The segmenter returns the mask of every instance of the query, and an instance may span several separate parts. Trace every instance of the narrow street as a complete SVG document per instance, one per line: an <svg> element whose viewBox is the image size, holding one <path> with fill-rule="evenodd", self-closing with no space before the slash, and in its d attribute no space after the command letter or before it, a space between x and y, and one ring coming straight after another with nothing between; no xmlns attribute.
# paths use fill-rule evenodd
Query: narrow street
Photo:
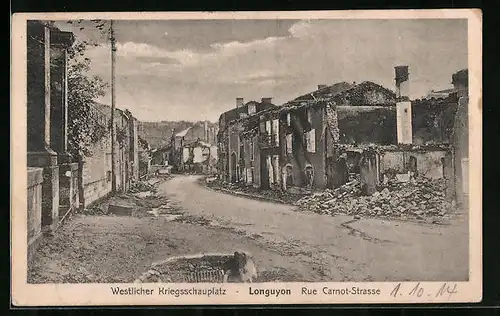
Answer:
<svg viewBox="0 0 500 316"><path fill-rule="evenodd" d="M363 281L430 280L466 280L468 267L462 264L468 260L467 220L463 219L452 222L449 226L369 219L354 220L349 216L334 217L312 213L297 212L290 206L258 201L210 191L198 184L196 176L180 176L164 183L160 187L164 194L179 202L186 213L216 219L226 228L230 228L255 240L255 244L261 249L272 250L282 256L281 263L283 268L293 270L298 275L308 280ZM271 269L280 267L257 248L254 252L256 262L261 269Z"/></svg>
<svg viewBox="0 0 500 316"><path fill-rule="evenodd" d="M252 253L262 281L384 281L467 280L468 266L461 263L467 262L467 219L453 221L448 225L429 225L417 223L371 219L354 220L351 216L330 216L298 211L292 206L248 199L209 190L202 185L198 176L179 175L159 184L159 194L167 197L176 208L179 217L175 220L167 216L124 216L76 214L39 248L28 276L30 282L99 282L131 282L154 262L176 255L243 250Z"/></svg>

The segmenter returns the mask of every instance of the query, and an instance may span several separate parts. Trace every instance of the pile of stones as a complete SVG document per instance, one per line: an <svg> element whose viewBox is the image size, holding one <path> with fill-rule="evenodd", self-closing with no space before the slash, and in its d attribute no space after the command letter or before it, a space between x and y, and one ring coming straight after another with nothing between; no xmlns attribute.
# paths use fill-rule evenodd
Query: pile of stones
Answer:
<svg viewBox="0 0 500 316"><path fill-rule="evenodd" d="M149 183L145 181L137 181L139 182L135 182L130 186L129 193L133 193L146 192L150 191L151 192L156 192L156 187L152 184Z"/></svg>
<svg viewBox="0 0 500 316"><path fill-rule="evenodd" d="M346 214L348 205L345 203L348 201L358 197L361 195L360 181L355 179L336 189L327 189L321 192L317 192L302 198L295 203L300 209L312 211L321 214L338 214L336 213ZM338 208L342 206L342 210Z"/></svg>
<svg viewBox="0 0 500 316"><path fill-rule="evenodd" d="M367 217L379 217L409 219L423 219L441 217L448 213L451 207L450 203L447 201L445 192L446 185L443 179L435 179L419 178L404 182L388 182L385 186L381 187L372 196L362 196L360 184L357 180L352 181L337 189L333 190L329 190L306 197L300 200L296 203L302 211L312 211L320 214L339 215L351 215Z"/></svg>

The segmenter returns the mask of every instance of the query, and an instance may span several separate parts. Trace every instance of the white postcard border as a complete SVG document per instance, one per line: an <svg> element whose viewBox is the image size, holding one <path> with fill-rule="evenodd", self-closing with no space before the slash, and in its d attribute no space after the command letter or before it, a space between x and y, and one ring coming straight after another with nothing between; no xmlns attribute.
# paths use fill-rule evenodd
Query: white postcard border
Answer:
<svg viewBox="0 0 500 316"><path fill-rule="evenodd" d="M11 239L11 284L12 304L16 306L130 305L202 305L225 304L310 304L381 303L445 303L478 302L482 299L482 99L482 15L480 10L466 9L444 9L440 10L377 10L355 11L305 11L283 12L178 12L76 13L17 13L12 17L11 129ZM213 294L215 289L221 286L210 284L143 284L138 286L147 289L153 289L157 295L112 295L113 284L27 284L27 261L26 152L26 19L66 20L71 19L98 19L123 20L173 19L362 19L468 19L469 83L470 98L469 107L469 151L470 173L469 190L470 194L469 229L469 282L373 282L349 283L342 282L316 283L225 284L222 287L227 295ZM347 288L380 289L380 295L327 295L321 294L324 287L341 290ZM212 289L212 295L184 295L158 294L160 287L178 289ZM250 289L290 289L291 295L249 295ZM318 290L318 295L301 295L301 287ZM132 284L122 284L121 288L138 287ZM401 284L396 294L391 296L398 284Z"/></svg>

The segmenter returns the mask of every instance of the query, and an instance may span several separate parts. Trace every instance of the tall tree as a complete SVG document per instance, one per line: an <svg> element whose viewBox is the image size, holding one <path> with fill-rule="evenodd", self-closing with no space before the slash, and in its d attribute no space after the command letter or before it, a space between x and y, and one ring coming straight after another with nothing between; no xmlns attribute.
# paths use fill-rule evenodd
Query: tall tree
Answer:
<svg viewBox="0 0 500 316"><path fill-rule="evenodd" d="M93 107L96 99L105 95L109 86L103 79L91 73L91 61L87 56L86 52L88 47L99 46L99 44L93 42L82 40L77 38L75 43L68 53L68 148L73 157L80 158L93 155L92 150L93 144L99 141L109 133L110 122L105 122L104 124L93 115ZM109 31L106 27L106 23L99 20L93 20L90 25L83 26L84 22L82 19L78 21L68 21L68 23L73 25L81 30L90 27L92 31L96 31L106 35Z"/></svg>

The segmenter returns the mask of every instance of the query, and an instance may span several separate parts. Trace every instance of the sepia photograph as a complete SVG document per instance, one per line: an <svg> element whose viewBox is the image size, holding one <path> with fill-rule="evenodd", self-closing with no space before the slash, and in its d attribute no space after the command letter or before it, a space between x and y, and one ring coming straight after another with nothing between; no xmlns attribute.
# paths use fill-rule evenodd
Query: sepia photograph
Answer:
<svg viewBox="0 0 500 316"><path fill-rule="evenodd" d="M12 255L25 286L56 285L106 285L106 296L121 296L121 301L136 296L172 297L161 304L176 304L179 296L213 296L246 295L233 301L266 303L261 298L285 299L318 296L325 302L339 299L356 301L356 295L376 297L425 297L432 301L458 293L459 285L480 279L480 183L480 162L469 157L481 154L479 96L469 91L470 83L480 84L480 54L472 67L470 18L476 11L451 14L420 15L347 15L253 14L238 16L196 13L183 17L95 14L86 18L75 15L23 15L23 29L18 29L22 54L14 55L25 68L25 86L19 86L19 123L17 169L25 173L12 230L24 251ZM93 292L88 286L80 302ZM175 284L192 284L183 290ZM426 282L438 285L424 288ZM196 289L196 284L211 285ZM480 293L467 295L480 298Z"/></svg>

